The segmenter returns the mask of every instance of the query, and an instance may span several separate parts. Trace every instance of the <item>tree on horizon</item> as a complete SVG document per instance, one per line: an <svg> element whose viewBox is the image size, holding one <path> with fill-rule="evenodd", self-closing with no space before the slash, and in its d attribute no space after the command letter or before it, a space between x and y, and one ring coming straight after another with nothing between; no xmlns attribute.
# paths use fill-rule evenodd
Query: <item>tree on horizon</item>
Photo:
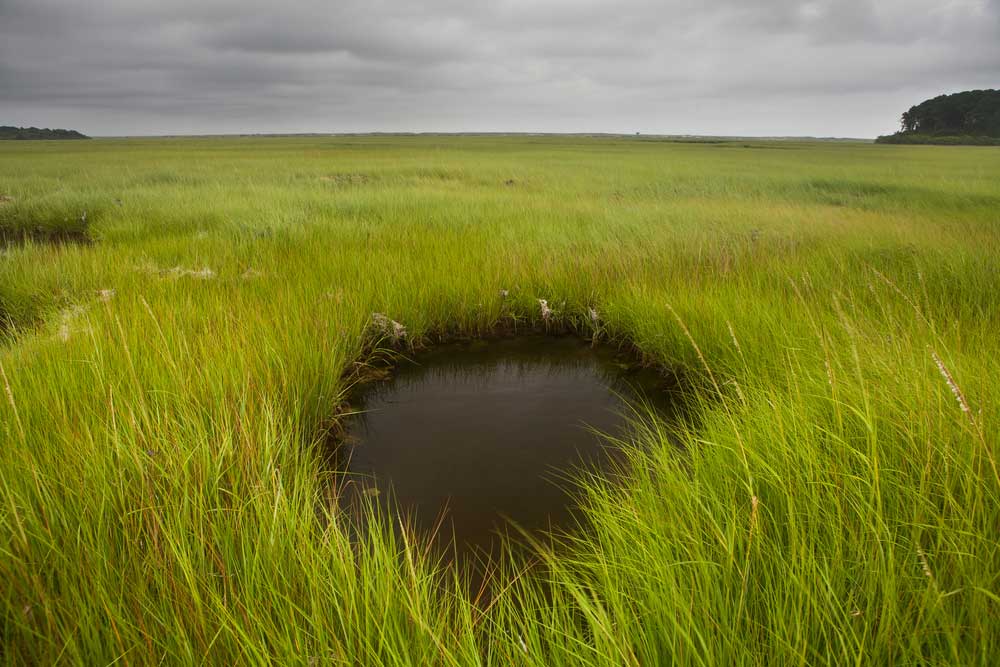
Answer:
<svg viewBox="0 0 1000 667"><path fill-rule="evenodd" d="M90 139L85 135L75 130L29 127L0 126L0 140L56 140L79 139Z"/></svg>
<svg viewBox="0 0 1000 667"><path fill-rule="evenodd" d="M885 137L879 137L879 141L896 143L919 142L936 139L967 137L971 139L1000 139L1000 90L984 89L941 95L913 106L901 115L899 132Z"/></svg>

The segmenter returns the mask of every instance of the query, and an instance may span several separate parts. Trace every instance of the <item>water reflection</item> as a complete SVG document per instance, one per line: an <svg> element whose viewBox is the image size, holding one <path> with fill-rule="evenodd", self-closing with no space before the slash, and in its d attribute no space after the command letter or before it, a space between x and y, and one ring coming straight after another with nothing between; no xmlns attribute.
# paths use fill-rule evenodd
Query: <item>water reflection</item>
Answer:
<svg viewBox="0 0 1000 667"><path fill-rule="evenodd" d="M454 540L459 554L491 550L497 532L512 522L529 531L563 525L572 515L574 501L566 475L579 465L607 471L617 457L601 434L626 435L628 404L641 398L667 411L670 383L653 369L638 369L614 349L595 348L576 338L531 337L441 346L399 366L392 379L364 386L351 403L362 412L347 424L350 446L348 471L358 491L408 515L418 530L433 531L444 512L441 532Z"/></svg>

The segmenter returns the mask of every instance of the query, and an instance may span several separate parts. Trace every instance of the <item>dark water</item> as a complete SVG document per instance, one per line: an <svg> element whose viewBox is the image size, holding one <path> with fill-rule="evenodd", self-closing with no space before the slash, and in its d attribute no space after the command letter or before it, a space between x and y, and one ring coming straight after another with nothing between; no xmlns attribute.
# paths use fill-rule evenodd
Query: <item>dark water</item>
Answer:
<svg viewBox="0 0 1000 667"><path fill-rule="evenodd" d="M439 544L452 544L459 555L490 553L498 531L508 530L511 522L531 531L565 525L572 515L574 502L570 477L581 466L609 471L617 459L614 448L593 430L617 436L627 435L627 401L636 402L641 396L666 411L670 385L656 370L635 368L630 359L611 349L595 348L577 338L536 337L440 346L398 367L390 380L364 386L351 405L364 412L348 425L348 471L355 496L377 497L383 506L404 513L419 532L431 532L440 521Z"/></svg>

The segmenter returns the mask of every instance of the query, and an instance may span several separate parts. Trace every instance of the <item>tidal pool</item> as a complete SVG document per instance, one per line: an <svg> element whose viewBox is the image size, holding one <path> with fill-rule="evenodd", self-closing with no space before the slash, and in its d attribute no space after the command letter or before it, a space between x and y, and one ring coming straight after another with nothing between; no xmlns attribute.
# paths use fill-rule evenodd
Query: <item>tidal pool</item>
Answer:
<svg viewBox="0 0 1000 667"><path fill-rule="evenodd" d="M644 400L660 410L669 410L672 382L656 370L636 367L634 359L612 348L594 347L578 338L540 336L442 345L397 366L390 379L360 386L350 403L359 412L347 423L347 476L356 496L377 497L384 507L404 514L418 531L430 532L440 523L439 540L453 545L459 554L491 552L497 533L514 524L528 531L558 527L571 519L575 503L571 479L580 466L609 472L621 457L601 434L627 436L629 404Z"/></svg>

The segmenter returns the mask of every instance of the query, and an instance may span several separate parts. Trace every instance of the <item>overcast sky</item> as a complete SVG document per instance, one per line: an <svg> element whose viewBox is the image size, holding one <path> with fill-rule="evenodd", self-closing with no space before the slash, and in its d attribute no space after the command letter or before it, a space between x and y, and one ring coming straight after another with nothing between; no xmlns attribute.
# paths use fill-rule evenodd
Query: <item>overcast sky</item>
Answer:
<svg viewBox="0 0 1000 667"><path fill-rule="evenodd" d="M0 0L0 124L68 127L95 135L269 132L448 131L628 132L676 134L872 136L896 130L900 113L913 104L942 92L1000 87L1000 0L489 0L285 0Z"/></svg>

